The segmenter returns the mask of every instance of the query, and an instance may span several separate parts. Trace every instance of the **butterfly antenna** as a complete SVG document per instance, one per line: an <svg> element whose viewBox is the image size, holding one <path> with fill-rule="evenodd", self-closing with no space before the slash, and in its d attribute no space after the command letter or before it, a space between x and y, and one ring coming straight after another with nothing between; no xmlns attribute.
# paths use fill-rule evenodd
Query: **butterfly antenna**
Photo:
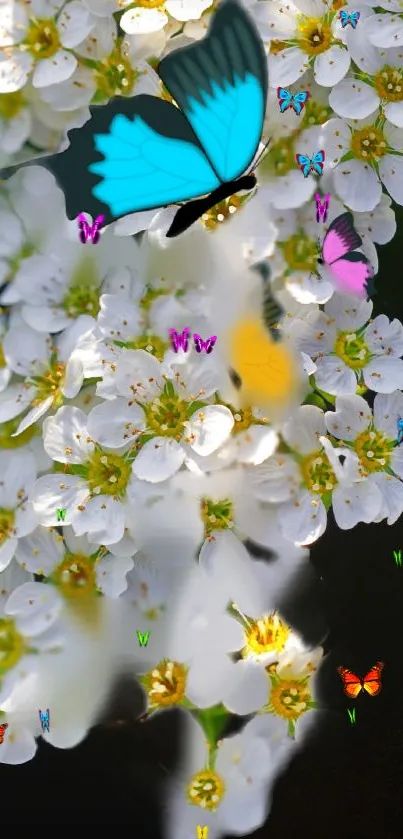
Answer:
<svg viewBox="0 0 403 839"><path fill-rule="evenodd" d="M258 157L254 162L251 168L247 174L250 174L256 170L262 159L264 157L271 142L272 138L269 138L269 139L265 144Z"/></svg>

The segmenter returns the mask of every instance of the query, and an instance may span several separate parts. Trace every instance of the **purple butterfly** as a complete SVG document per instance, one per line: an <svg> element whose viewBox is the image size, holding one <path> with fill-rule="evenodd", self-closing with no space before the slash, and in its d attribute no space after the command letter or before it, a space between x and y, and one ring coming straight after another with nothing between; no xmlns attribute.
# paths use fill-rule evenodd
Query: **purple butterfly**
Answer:
<svg viewBox="0 0 403 839"><path fill-rule="evenodd" d="M331 194L326 194L322 205L321 201L321 197L318 192L315 194L316 210L316 219L319 224L321 217L323 222L326 222L327 218L329 204L330 202Z"/></svg>
<svg viewBox="0 0 403 839"><path fill-rule="evenodd" d="M361 253L357 253L356 249L362 246L362 240L354 228L353 217L351 213L346 212L337 217L330 225L323 241L321 256L318 261L319 265L323 264L328 268L334 285L337 291L342 294L351 294L365 299L369 290L368 282L374 275L374 268L366 257Z"/></svg>
<svg viewBox="0 0 403 839"><path fill-rule="evenodd" d="M98 216L94 221L92 225L88 223L83 213L79 213L78 219L79 235L80 241L84 244L87 242L88 238L91 238L93 244L97 244L100 238L101 231L98 229L104 220L104 215Z"/></svg>
<svg viewBox="0 0 403 839"><path fill-rule="evenodd" d="M207 354L211 353L217 340L217 336L212 336L205 341L201 337L201 336L196 333L193 335L196 352L201 353L204 349Z"/></svg>
<svg viewBox="0 0 403 839"><path fill-rule="evenodd" d="M188 344L190 333L190 329L186 326L180 334L173 328L169 330L170 335L173 349L176 353L182 348L184 352L188 352Z"/></svg>

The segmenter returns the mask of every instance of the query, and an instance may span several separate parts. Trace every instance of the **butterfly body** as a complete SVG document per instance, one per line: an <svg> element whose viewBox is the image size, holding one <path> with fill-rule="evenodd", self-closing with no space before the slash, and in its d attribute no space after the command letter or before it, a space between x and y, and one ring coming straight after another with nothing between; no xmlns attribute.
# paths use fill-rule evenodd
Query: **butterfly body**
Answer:
<svg viewBox="0 0 403 839"><path fill-rule="evenodd" d="M311 173L322 175L325 158L325 150L321 150L317 152L310 159L307 155L301 154L296 154L296 161L302 172L305 178Z"/></svg>
<svg viewBox="0 0 403 839"><path fill-rule="evenodd" d="M70 144L65 151L23 165L41 163L54 174L65 195L67 216L73 220L84 210L94 218L102 214L106 225L128 214L190 201L188 208L181 206L168 232L169 238L178 235L217 202L241 189L252 189L256 182L248 172L260 144L265 115L268 85L267 58L262 40L252 18L237 0L223 0L213 18L209 32L202 40L172 51L159 64L156 72L176 103L146 94L115 98L105 105L90 107L91 118L81 127L68 132ZM19 166L2 174L8 177Z"/></svg>
<svg viewBox="0 0 403 839"><path fill-rule="evenodd" d="M296 114L299 116L309 98L310 94L308 91L303 91L299 93L293 94L287 89L278 86L277 91L277 97L279 102L280 112L283 113L289 109L293 109Z"/></svg>
<svg viewBox="0 0 403 839"><path fill-rule="evenodd" d="M221 185L206 197L192 201L180 207L176 214L172 223L166 234L167 238L172 238L177 236L184 232L200 217L222 201L228 198L239 191L246 190L250 191L256 186L257 180L254 174L245 175L238 179Z"/></svg>
<svg viewBox="0 0 403 839"><path fill-rule="evenodd" d="M340 666L337 670L343 682L343 690L348 697L355 699L363 691L374 697L380 693L382 687L381 680L381 674L384 667L383 662L378 661L370 671L362 678L358 677L350 669Z"/></svg>
<svg viewBox="0 0 403 839"><path fill-rule="evenodd" d="M370 262L363 254L355 251L362 245L362 239L355 230L353 217L351 213L343 213L332 221L325 235L320 255L318 261L318 265L325 265L328 269L335 287L340 294L351 294L363 298L372 291L371 282L374 275L374 270Z"/></svg>
<svg viewBox="0 0 403 839"><path fill-rule="evenodd" d="M343 29L349 24L355 30L357 26L358 22L360 18L360 12L353 12L349 13L344 10L340 10L339 14L339 18Z"/></svg>

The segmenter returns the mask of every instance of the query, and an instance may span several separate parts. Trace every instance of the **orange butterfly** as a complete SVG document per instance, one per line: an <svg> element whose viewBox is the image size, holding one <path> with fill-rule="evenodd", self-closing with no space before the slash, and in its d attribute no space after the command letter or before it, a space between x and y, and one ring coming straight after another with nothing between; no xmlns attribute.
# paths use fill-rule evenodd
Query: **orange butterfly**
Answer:
<svg viewBox="0 0 403 839"><path fill-rule="evenodd" d="M8 724L6 723L0 725L0 746L3 742L4 740L4 735L5 731L8 727Z"/></svg>
<svg viewBox="0 0 403 839"><path fill-rule="evenodd" d="M380 693L382 687L381 680L381 673L384 667L384 662L378 661L375 665L362 679L358 677L350 670L344 667L337 668L343 682L343 687L344 691L349 698L356 698L363 689L371 696L374 697Z"/></svg>

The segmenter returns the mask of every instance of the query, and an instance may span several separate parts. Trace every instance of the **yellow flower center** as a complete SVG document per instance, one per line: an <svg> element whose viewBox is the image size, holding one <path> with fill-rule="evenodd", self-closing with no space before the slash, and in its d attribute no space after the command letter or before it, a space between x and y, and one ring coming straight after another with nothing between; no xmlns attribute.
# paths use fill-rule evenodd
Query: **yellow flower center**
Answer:
<svg viewBox="0 0 403 839"><path fill-rule="evenodd" d="M370 352L363 337L353 333L348 333L342 332L338 334L335 344L334 352L348 367L354 370L362 370L367 364L370 357Z"/></svg>
<svg viewBox="0 0 403 839"><path fill-rule="evenodd" d="M153 436L171 437L179 441L182 439L185 429L184 423L189 419L189 413L190 403L179 397L175 391L171 382L168 382L162 391L148 404L143 406L147 421L147 433L152 433Z"/></svg>
<svg viewBox="0 0 403 839"><path fill-rule="evenodd" d="M6 120L11 120L17 116L26 104L25 98L21 90L10 93L2 93L0 97L0 116Z"/></svg>
<svg viewBox="0 0 403 839"><path fill-rule="evenodd" d="M158 337L158 336L147 333L128 341L121 341L115 340L114 343L118 346L126 348L124 349L144 350L148 352L159 360L162 361L169 345Z"/></svg>
<svg viewBox="0 0 403 839"><path fill-rule="evenodd" d="M309 454L301 459L300 466L305 486L312 492L318 495L322 495L333 490L337 483L337 480L330 463L324 451L320 451Z"/></svg>
<svg viewBox="0 0 403 839"><path fill-rule="evenodd" d="M58 361L56 356L52 356L48 369L38 376L34 376L27 380L27 384L32 384L36 389L36 397L31 401L32 408L39 405L51 396L53 400L52 406L55 410L62 405L64 397L61 389L63 385L66 365Z"/></svg>
<svg viewBox="0 0 403 839"><path fill-rule="evenodd" d="M281 717L286 720L295 720L308 710L309 704L312 700L311 695L305 680L289 679L279 679L275 678L272 683L269 706L269 711Z"/></svg>
<svg viewBox="0 0 403 839"><path fill-rule="evenodd" d="M226 499L215 502L205 496L201 501L201 514L204 525L204 534L207 539L213 531L231 529L234 525L234 511L232 502Z"/></svg>
<svg viewBox="0 0 403 839"><path fill-rule="evenodd" d="M190 803L210 812L214 812L224 796L225 792L225 785L223 779L214 771L207 769L196 774L192 779L187 789L187 796Z"/></svg>
<svg viewBox="0 0 403 839"><path fill-rule="evenodd" d="M218 224L224 222L238 210L248 201L252 194L252 192L244 195L235 194L220 202L202 215L201 220L207 230L214 230Z"/></svg>
<svg viewBox="0 0 403 839"><path fill-rule="evenodd" d="M66 598L81 598L97 592L95 568L89 557L80 554L74 555L68 554L62 562L57 567L52 575L52 579L56 585L60 586L63 594Z"/></svg>
<svg viewBox="0 0 403 839"><path fill-rule="evenodd" d="M279 177L285 175L296 166L295 161L293 142L292 138L284 138L270 145L269 150L262 160L258 167L258 172L267 177Z"/></svg>
<svg viewBox="0 0 403 839"><path fill-rule="evenodd" d="M140 76L145 74L136 70L132 65L129 57L125 55L120 44L114 47L111 53L100 62L97 65L94 75L97 91L92 102L98 103L116 96L130 96Z"/></svg>
<svg viewBox="0 0 403 839"><path fill-rule="evenodd" d="M249 622L245 628L245 646L242 651L242 658L255 658L268 653L281 653L284 648L290 633L289 627L280 619L277 613L271 613L273 614L264 616L255 622Z"/></svg>
<svg viewBox="0 0 403 839"><path fill-rule="evenodd" d="M187 670L182 664L164 659L151 671L141 678L142 683L147 693L149 704L152 708L170 707L179 704L183 699L185 694L187 674Z"/></svg>
<svg viewBox="0 0 403 839"><path fill-rule="evenodd" d="M92 316L96 318L100 309L99 299L100 293L98 282L94 279L90 279L88 274L80 272L80 276L75 277L72 283L69 287L63 300L62 306L67 315L72 318L76 318L80 315L85 314Z"/></svg>
<svg viewBox="0 0 403 839"><path fill-rule="evenodd" d="M377 73L374 79L375 83L375 87L380 97L390 102L398 102L403 100L403 68L395 67L388 65L384 65L381 70Z"/></svg>
<svg viewBox="0 0 403 839"><path fill-rule="evenodd" d="M4 674L15 666L15 665L22 657L26 651L26 646L23 638L16 628L13 620L9 618L0 618L0 674Z"/></svg>
<svg viewBox="0 0 403 839"><path fill-rule="evenodd" d="M120 498L124 496L128 484L132 473L131 464L122 456L115 454L105 453L100 449L93 453L87 465L86 474L87 481L91 489L92 495L108 495Z"/></svg>
<svg viewBox="0 0 403 839"><path fill-rule="evenodd" d="M298 26L299 35L298 44L301 50L312 56L318 55L328 50L332 42L332 31L330 25L319 18L303 18Z"/></svg>
<svg viewBox="0 0 403 839"><path fill-rule="evenodd" d="M59 35L56 23L53 19L41 19L37 20L31 17L29 28L25 42L30 53L37 59L46 59L51 57L56 54L60 47Z"/></svg>
<svg viewBox="0 0 403 839"><path fill-rule="evenodd" d="M311 239L302 231L292 235L289 239L279 244L282 250L284 259L287 265L287 271L297 271L314 272L317 270L318 248L317 243Z"/></svg>
<svg viewBox="0 0 403 839"><path fill-rule="evenodd" d="M4 508L0 507L0 547L9 538L13 537L15 534L15 530L14 526L15 522L15 511L12 509Z"/></svg>
<svg viewBox="0 0 403 839"><path fill-rule="evenodd" d="M0 368L5 368L6 366L6 362L4 354L2 342L0 342Z"/></svg>
<svg viewBox="0 0 403 839"><path fill-rule="evenodd" d="M368 163L377 162L387 153L387 144L382 130L372 125L359 130L353 131L351 137L351 149L357 159Z"/></svg>
<svg viewBox="0 0 403 839"><path fill-rule="evenodd" d="M331 108L322 103L310 98L306 104L302 116L302 128L304 129L316 125L322 125L331 118L332 112Z"/></svg>
<svg viewBox="0 0 403 839"><path fill-rule="evenodd" d="M151 9L154 8L162 7L164 4L165 0L135 0L134 4L134 8L138 7L143 8Z"/></svg>
<svg viewBox="0 0 403 839"><path fill-rule="evenodd" d="M354 442L354 447L362 465L368 474L379 471L384 471L389 468L391 457L394 447L394 441L390 441L381 431L369 430L367 429L356 438Z"/></svg>

